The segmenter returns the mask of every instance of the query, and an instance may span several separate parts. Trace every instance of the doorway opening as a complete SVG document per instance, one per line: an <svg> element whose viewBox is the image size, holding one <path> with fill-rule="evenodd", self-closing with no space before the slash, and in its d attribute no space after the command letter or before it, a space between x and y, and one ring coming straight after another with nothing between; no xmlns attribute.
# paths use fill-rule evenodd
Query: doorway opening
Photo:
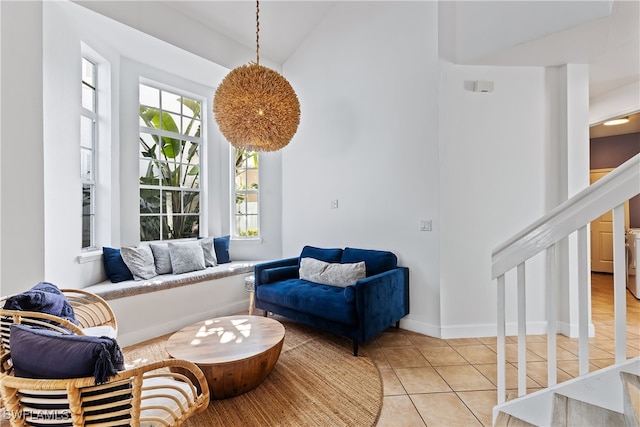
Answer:
<svg viewBox="0 0 640 427"><path fill-rule="evenodd" d="M603 123L590 127L590 183L593 183L640 152L640 111L625 116L629 121L618 125L608 126ZM612 211L591 222L591 267L592 273L602 273L611 275L613 271L613 252ZM640 196L636 196L625 204L625 230L632 228L640 228Z"/></svg>

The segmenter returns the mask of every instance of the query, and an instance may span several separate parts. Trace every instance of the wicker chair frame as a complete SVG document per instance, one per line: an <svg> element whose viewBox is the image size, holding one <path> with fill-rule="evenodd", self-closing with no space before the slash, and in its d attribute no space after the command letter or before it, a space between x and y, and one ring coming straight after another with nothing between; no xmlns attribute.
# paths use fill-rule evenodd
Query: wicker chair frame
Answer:
<svg viewBox="0 0 640 427"><path fill-rule="evenodd" d="M0 355L10 351L10 344L9 340L11 324L22 324L26 326L46 328L65 333L73 333L79 335L85 335L83 329L100 326L111 326L117 335L117 323L115 315L108 303L101 297L90 292L79 289L60 289L73 308L78 325L59 317L40 312L13 310L7 310L2 308L8 296L0 298Z"/></svg>
<svg viewBox="0 0 640 427"><path fill-rule="evenodd" d="M52 413L33 408L34 395L38 404L65 405L63 422L67 423L71 422L74 427L82 427L88 424L99 427L122 425L123 421L109 420L116 416L131 416L125 423L134 427L142 425L165 426L179 426L192 415L205 410L208 406L210 399L208 384L202 371L194 364L185 360L173 359L153 362L124 370L104 384L96 385L93 377L66 379L41 379L23 378L14 376L9 352L0 357L0 391L5 408L5 415L9 420L12 427L21 427L29 424L29 417L49 417ZM174 401L175 405L166 405L169 400ZM180 409L176 411L171 407L177 405Z"/></svg>

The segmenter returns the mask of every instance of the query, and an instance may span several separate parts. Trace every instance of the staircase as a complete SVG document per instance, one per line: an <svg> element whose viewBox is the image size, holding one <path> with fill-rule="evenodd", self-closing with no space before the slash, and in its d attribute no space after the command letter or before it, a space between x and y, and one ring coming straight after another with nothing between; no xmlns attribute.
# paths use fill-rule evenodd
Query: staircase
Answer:
<svg viewBox="0 0 640 427"><path fill-rule="evenodd" d="M640 426L640 357L627 360L626 331L626 269L624 217L624 203L640 192L640 153L575 196L563 203L494 250L492 256L492 278L496 279L498 295L498 332L497 336L498 368L498 405L493 408L494 426ZM591 221L613 209L614 297L615 364L589 374L589 341L590 307L588 226ZM526 263L541 252L545 255L545 281L546 297L548 388L527 395L526 350ZM556 376L557 368L556 347L558 302L555 297L559 274L558 265L559 251L566 251L577 260L577 296L579 351L579 376L571 380L558 384ZM518 398L506 402L505 378L506 366L505 348L506 330L505 292L507 284L506 274L516 269L518 360Z"/></svg>
<svg viewBox="0 0 640 427"><path fill-rule="evenodd" d="M495 426L501 426L615 426L638 426L640 414L640 358L635 358L565 382L494 407Z"/></svg>

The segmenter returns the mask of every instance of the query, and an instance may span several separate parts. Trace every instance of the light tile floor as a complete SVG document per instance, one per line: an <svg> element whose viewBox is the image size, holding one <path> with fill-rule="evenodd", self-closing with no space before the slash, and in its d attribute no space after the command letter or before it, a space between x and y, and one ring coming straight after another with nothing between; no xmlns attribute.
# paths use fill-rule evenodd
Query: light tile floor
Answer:
<svg viewBox="0 0 640 427"><path fill-rule="evenodd" d="M392 329L381 334L365 346L379 368L383 381L384 393L383 404L378 427L450 426L492 426L492 408L497 402L496 337L486 338L456 339L441 340L403 330ZM592 313L596 336L590 340L590 368L594 370L614 364L614 348L612 275L593 273L592 278ZM547 386L546 336L527 336L527 386L530 392ZM578 374L578 341L558 334L557 343L558 367L557 374L558 382L567 381ZM640 302L627 290L627 357L640 357ZM507 366L506 383L510 398L517 396L517 337L507 337Z"/></svg>

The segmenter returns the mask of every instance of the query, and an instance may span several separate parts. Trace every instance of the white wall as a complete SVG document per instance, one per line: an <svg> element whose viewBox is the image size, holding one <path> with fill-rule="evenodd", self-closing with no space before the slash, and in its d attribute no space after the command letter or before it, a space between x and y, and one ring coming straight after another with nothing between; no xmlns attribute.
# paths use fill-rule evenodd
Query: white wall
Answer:
<svg viewBox="0 0 640 427"><path fill-rule="evenodd" d="M440 228L439 201L437 6L435 2L341 2L336 4L295 53L283 66L283 72L298 94L301 105L301 124L290 145L282 150L283 162L282 186L283 198L283 256L297 256L304 245L327 247L354 247L389 250L397 254L400 264L410 268L411 310L402 327L437 335L440 321L439 244ZM420 232L419 219L432 219L433 232ZM338 209L330 209L330 201L338 199Z"/></svg>
<svg viewBox="0 0 640 427"><path fill-rule="evenodd" d="M487 336L496 334L496 285L491 279L491 251L544 213L546 156L545 139L545 90L544 69L540 67L510 67L462 66L443 61L441 70L440 115L440 215L442 227L440 238L442 336L447 337ZM532 330L543 328L544 303L542 287L529 286L527 296L532 308L527 312ZM535 285L543 276L537 259L527 270L527 281ZM485 80L494 82L494 93L480 93L472 91L475 80ZM510 282L507 307L515 304L515 282ZM515 322L515 312L509 308L507 322Z"/></svg>
<svg viewBox="0 0 640 427"><path fill-rule="evenodd" d="M0 221L0 294L7 295L18 292L42 280L44 273L44 228L43 145L42 66L42 4L38 2L0 2L0 34L1 97L0 170L2 174L0 190L1 208Z"/></svg>

